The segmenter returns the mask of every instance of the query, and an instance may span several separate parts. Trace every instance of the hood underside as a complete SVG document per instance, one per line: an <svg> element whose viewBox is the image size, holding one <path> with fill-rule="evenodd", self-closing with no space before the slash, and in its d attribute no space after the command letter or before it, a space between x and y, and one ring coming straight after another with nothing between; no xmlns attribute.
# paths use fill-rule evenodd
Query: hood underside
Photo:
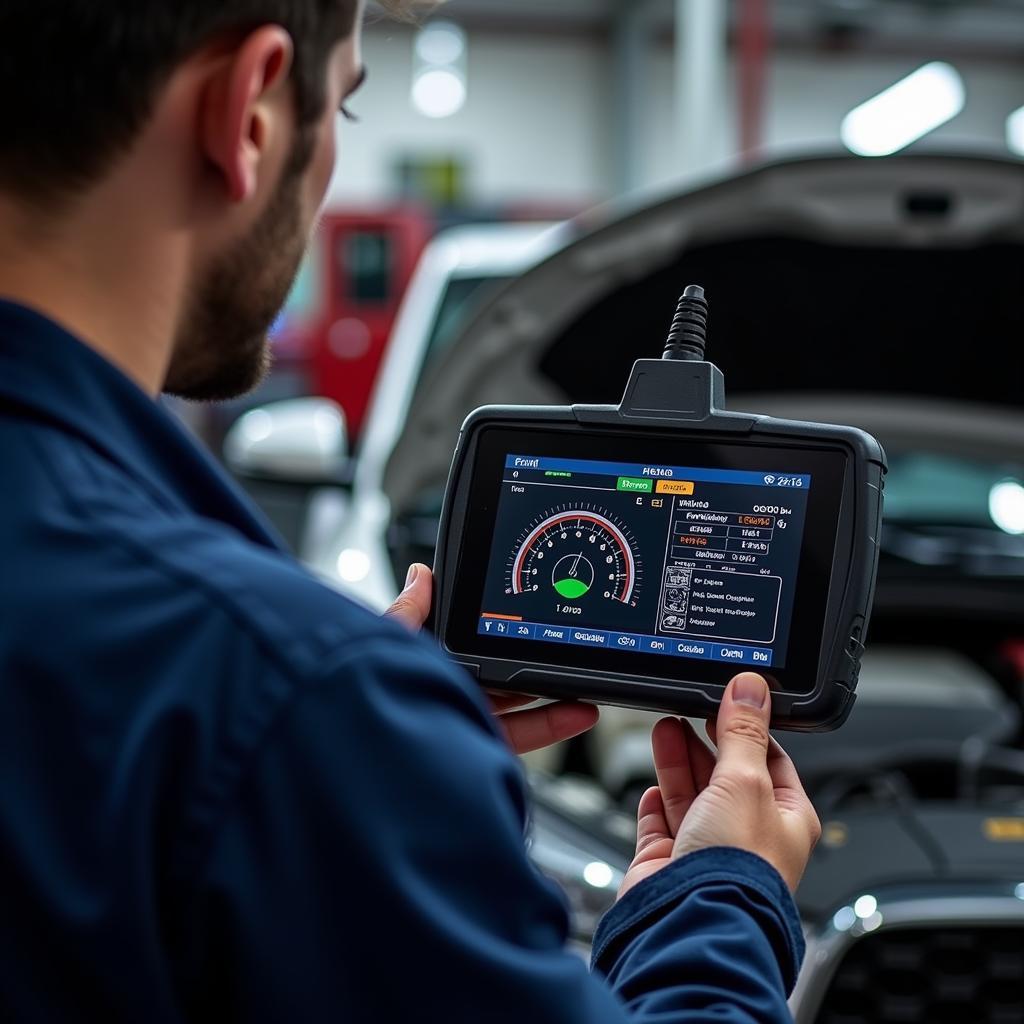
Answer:
<svg viewBox="0 0 1024 1024"><path fill-rule="evenodd" d="M876 160L832 156L774 164L644 207L592 229L492 297L422 382L385 476L385 490L398 514L444 483L460 423L478 405L617 402L634 359L659 355L678 296L687 282L704 285L711 305L708 356L726 372L727 393L744 393L744 409L781 414L773 395L850 394L928 398L998 407L1019 431L1024 324L1024 163L991 157L919 154Z"/></svg>

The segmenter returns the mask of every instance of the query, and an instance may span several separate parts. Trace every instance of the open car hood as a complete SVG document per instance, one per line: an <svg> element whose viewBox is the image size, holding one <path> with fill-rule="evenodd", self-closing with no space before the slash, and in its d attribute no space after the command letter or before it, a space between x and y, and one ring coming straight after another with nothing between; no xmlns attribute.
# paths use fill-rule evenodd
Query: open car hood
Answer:
<svg viewBox="0 0 1024 1024"><path fill-rule="evenodd" d="M990 156L918 154L872 160L843 156L796 159L768 165L614 216L606 210L580 222L580 237L492 297L420 384L403 434L389 462L384 485L395 515L403 515L444 484L458 430L467 412L480 405L618 402L633 359L659 355L678 295L687 282L704 284L711 306L708 355L726 374L727 408L861 424L889 443L900 434L936 436L938 410L960 409L976 440L1001 435L1008 451L1024 452L1024 416L1019 412L1024 346L1024 162Z"/></svg>

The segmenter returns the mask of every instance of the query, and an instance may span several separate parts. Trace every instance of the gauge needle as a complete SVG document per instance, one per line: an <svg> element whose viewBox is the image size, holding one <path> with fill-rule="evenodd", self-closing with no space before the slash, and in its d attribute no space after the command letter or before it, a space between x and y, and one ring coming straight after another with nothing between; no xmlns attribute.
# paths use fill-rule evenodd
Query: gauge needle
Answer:
<svg viewBox="0 0 1024 1024"><path fill-rule="evenodd" d="M582 558L582 552L577 555L575 560L569 572L569 578L575 578L577 575L578 566L581 558Z"/></svg>

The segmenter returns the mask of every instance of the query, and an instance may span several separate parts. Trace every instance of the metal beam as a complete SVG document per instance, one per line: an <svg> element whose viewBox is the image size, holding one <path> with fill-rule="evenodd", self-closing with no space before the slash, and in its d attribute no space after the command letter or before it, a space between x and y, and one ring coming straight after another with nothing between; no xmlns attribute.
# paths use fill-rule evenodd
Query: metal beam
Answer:
<svg viewBox="0 0 1024 1024"><path fill-rule="evenodd" d="M652 5L649 0L637 0L637 2L622 5L615 16L612 35L613 62L612 95L614 115L612 138L613 192L624 195L642 185L648 136L650 100L649 62L652 39L650 11Z"/></svg>
<svg viewBox="0 0 1024 1024"><path fill-rule="evenodd" d="M739 151L744 161L754 162L759 158L763 139L763 125L765 112L771 24L771 0L739 0L737 18L736 39L738 82Z"/></svg>
<svg viewBox="0 0 1024 1024"><path fill-rule="evenodd" d="M720 155L714 150L718 134L716 127L722 123L724 116L723 90L726 73L728 34L728 0L676 0L675 90L678 167L681 178L695 177L712 165Z"/></svg>

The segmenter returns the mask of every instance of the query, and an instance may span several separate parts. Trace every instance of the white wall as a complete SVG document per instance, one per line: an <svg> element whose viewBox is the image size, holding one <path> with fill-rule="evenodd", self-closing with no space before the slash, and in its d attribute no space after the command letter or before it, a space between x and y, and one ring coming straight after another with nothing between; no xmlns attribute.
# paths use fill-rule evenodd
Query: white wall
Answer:
<svg viewBox="0 0 1024 1024"><path fill-rule="evenodd" d="M395 184L393 165L397 158L414 152L463 156L468 163L471 200L485 204L523 200L597 200L606 195L610 171L606 132L609 103L605 48L564 38L549 40L533 36L473 35L468 47L468 99L460 113L438 121L419 114L411 107L412 35L405 30L368 29L364 39L364 62L368 69L368 82L351 104L362 123L342 126L338 169L332 187L332 202L386 198Z"/></svg>
<svg viewBox="0 0 1024 1024"><path fill-rule="evenodd" d="M484 204L523 201L595 201L612 192L612 125L611 64L607 47L596 39L476 33L469 38L468 101L462 111L450 118L434 121L413 111L409 100L412 36L406 29L369 27L364 42L369 79L364 92L352 104L364 123L342 128L341 156L331 198L336 203L386 199L394 193L394 160L404 154L464 155L469 167L470 199ZM853 54L799 54L783 52L771 64L764 139L769 152L811 147L838 147L840 118L851 108L931 58L878 57ZM1006 114L1024 104L1024 63L957 61L967 87L967 106L960 116L931 135L926 143L1003 145ZM645 146L641 161L644 185L662 186L678 180L673 124L672 53L660 45L652 53L648 74L649 102L644 125ZM731 165L737 133L732 68L708 102L719 106L718 129L706 142L708 170Z"/></svg>
<svg viewBox="0 0 1024 1024"><path fill-rule="evenodd" d="M859 54L780 54L770 63L763 140L766 153L774 154L813 149L841 149L839 129L843 114L924 63L932 57L870 57ZM967 98L965 109L960 115L922 140L919 146L948 146L981 145L1004 147L1006 115L1024 103L1024 65L958 59L954 62L964 79ZM709 170L728 166L734 158L738 129L735 101L735 72L731 63L729 77L722 90L720 130L707 144ZM662 185L677 180L673 137L671 132L652 132L646 166L649 184ZM654 122L672 123L672 55L661 52L652 64Z"/></svg>
<svg viewBox="0 0 1024 1024"><path fill-rule="evenodd" d="M772 95L766 133L768 140L776 145L798 140L838 142L838 121L845 112L926 62L925 58L871 58L834 55L826 59L792 56L778 62L773 72ZM1024 103L1024 62L1015 67L1007 62L986 63L976 60L953 60L965 83L968 104L959 116L937 130L930 137L930 142L955 144L981 142L1003 144L1006 115Z"/></svg>

